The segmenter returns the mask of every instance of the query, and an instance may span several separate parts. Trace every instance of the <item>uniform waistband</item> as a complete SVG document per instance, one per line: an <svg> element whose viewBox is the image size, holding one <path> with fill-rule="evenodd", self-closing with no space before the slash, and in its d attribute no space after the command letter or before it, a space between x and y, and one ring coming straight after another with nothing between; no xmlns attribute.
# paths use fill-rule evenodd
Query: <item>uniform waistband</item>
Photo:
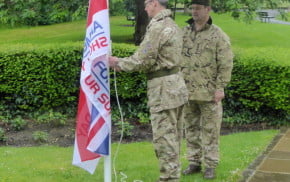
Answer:
<svg viewBox="0 0 290 182"><path fill-rule="evenodd" d="M156 78L170 75L175 74L179 72L179 68L178 67L174 67L170 69L164 69L149 73L147 73L147 79L150 80L154 78Z"/></svg>

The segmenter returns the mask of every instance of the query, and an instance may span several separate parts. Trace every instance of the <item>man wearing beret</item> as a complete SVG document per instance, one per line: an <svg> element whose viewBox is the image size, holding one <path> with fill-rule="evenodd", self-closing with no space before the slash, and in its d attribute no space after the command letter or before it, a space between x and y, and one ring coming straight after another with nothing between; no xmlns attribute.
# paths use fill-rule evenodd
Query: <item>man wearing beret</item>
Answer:
<svg viewBox="0 0 290 182"><path fill-rule="evenodd" d="M192 0L192 18L187 21L188 25L184 29L182 57L183 56L182 70L189 93L189 103L184 106L185 123L184 121L187 147L187 156L189 163L189 167L182 172L186 175L201 172L204 165L204 178L209 179L216 178L215 170L219 162L219 137L222 118L222 100L225 96L224 89L229 82L231 77L231 73L233 65L233 55L231 48L229 37L217 26L213 24L213 20L210 16L211 4L210 0Z"/></svg>
<svg viewBox="0 0 290 182"><path fill-rule="evenodd" d="M170 10L166 9L168 0L145 0L145 10L151 19L146 31L145 37L139 47L133 55L125 58L109 57L109 65L114 68L121 71L144 71L147 75L147 85L148 105L150 109L150 115L153 137L153 143L156 155L159 160L160 171L159 182L179 182L181 173L180 157L180 146L182 126L181 114L183 105L188 102L188 92L184 80L180 71L182 44L182 32L172 19Z"/></svg>

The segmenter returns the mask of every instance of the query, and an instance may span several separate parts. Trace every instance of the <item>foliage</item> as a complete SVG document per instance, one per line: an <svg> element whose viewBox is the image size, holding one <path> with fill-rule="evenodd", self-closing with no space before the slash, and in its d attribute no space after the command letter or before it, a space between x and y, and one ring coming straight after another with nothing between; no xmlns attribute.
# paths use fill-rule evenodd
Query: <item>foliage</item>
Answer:
<svg viewBox="0 0 290 182"><path fill-rule="evenodd" d="M10 123L13 129L17 131L22 130L23 130L26 125L27 125L27 121L22 118L22 117L19 116L14 119L10 121Z"/></svg>
<svg viewBox="0 0 290 182"><path fill-rule="evenodd" d="M68 46L55 46L52 48L46 47L28 50L19 50L12 53L0 53L0 68L1 72L0 79L0 86L1 100L3 100L7 106L14 105L14 109L19 110L31 111L36 110L47 110L53 108L61 107L69 105L74 105L76 102L78 94L79 82L78 84L79 77L81 54L81 50L79 46L66 45Z"/></svg>
<svg viewBox="0 0 290 182"><path fill-rule="evenodd" d="M272 110L271 108L267 108L265 107L257 111L247 108L241 104L235 107L234 107L227 102L231 99L226 98L224 102L225 102L224 106L223 121L226 125L230 126L234 126L248 124L256 124L260 123L263 127L270 126L276 126L276 127L289 125L290 123L290 115L280 110Z"/></svg>
<svg viewBox="0 0 290 182"><path fill-rule="evenodd" d="M52 125L53 126L64 126L66 124L67 118L67 117L59 112L55 112L52 110L48 110L50 111L46 112L43 114L37 117L37 123L47 123Z"/></svg>
<svg viewBox="0 0 290 182"><path fill-rule="evenodd" d="M134 126L128 122L126 121L119 121L115 123L115 125L118 129L117 128L117 133L121 135L123 134L123 137L127 137L132 136L133 132L132 134L132 130L134 129Z"/></svg>
<svg viewBox="0 0 290 182"><path fill-rule="evenodd" d="M27 25L31 26L40 25L47 25L57 23L66 22L86 17L87 5L87 1L69 0L26 0L25 2L22 0L2 0L0 3L0 24L8 24L12 26L19 25Z"/></svg>
<svg viewBox="0 0 290 182"><path fill-rule="evenodd" d="M19 50L0 53L0 69L2 74L0 76L0 87L2 107L16 111L50 110L56 108L64 108L68 105L76 107L78 94L81 54L81 45L66 45L51 47L45 46L36 50L32 48L27 48L27 50ZM235 103L237 109L242 106L257 111L266 108L270 108L274 110L289 113L289 92L290 76L287 49L282 48L273 50L269 48L261 49L252 49L234 49L235 55L234 68L231 82L226 91L228 96L229 103L237 102ZM139 118L137 113L148 113L146 106L146 78L143 73L133 72L131 73L119 72L115 74L111 72L111 94L113 106L116 92L114 88L116 80L118 95L124 108L124 114L126 118ZM125 44L113 44L113 55L120 57L130 56L137 47ZM280 115L285 117L285 114Z"/></svg>
<svg viewBox="0 0 290 182"><path fill-rule="evenodd" d="M145 121L146 113L148 113L147 102L147 98L145 97L142 98L128 99L119 98L123 117L126 119L124 120L133 120L131 119L138 120L140 117L140 113L144 114L144 119ZM114 116L113 121L117 121L121 119L120 114L119 108L116 107L117 105L115 97L112 96L111 102L112 104L112 115Z"/></svg>
<svg viewBox="0 0 290 182"><path fill-rule="evenodd" d="M150 120L148 112L139 112L137 116L138 116L139 120L139 123L144 124L146 124L150 122Z"/></svg>
<svg viewBox="0 0 290 182"><path fill-rule="evenodd" d="M40 147L0 147L0 159L1 163L0 174L1 181L25 181L29 180L30 182L49 181L74 182L79 182L104 181L103 175L103 160L100 160L95 173L89 176L86 171L71 164L73 147L42 146ZM239 133L220 137L220 154L221 158L220 163L217 169L217 179L213 180L215 182L237 182L242 173L248 166L266 147L272 139L278 132L274 130L264 130L266 131ZM121 172L127 176L126 181L130 182L139 180L140 181L149 182L156 181L159 175L158 164L152 143L148 142L135 142L137 143L122 144L118 150L117 159L113 166L118 172L113 176L112 181L119 181L122 177ZM198 174L187 176L182 176L180 182L186 182L194 180L199 181L204 181L203 176ZM183 143L181 150L181 158L182 170L189 164L186 159L185 144ZM118 144L113 142L112 147L112 156L115 156Z"/></svg>
<svg viewBox="0 0 290 182"><path fill-rule="evenodd" d="M1 126L0 128L0 141L4 142L8 139L7 138L5 135L5 131Z"/></svg>
<svg viewBox="0 0 290 182"><path fill-rule="evenodd" d="M112 1L110 5L110 15L114 16L119 15L125 15L126 13L125 5L124 4L122 0L114 0L116 1Z"/></svg>
<svg viewBox="0 0 290 182"><path fill-rule="evenodd" d="M285 11L281 10L281 12L279 16L275 18L277 18L279 20L289 21L290 19L290 12L286 13Z"/></svg>
<svg viewBox="0 0 290 182"><path fill-rule="evenodd" d="M35 142L44 143L48 141L48 133L43 131L35 131L34 133L33 131L32 137L33 135L33 139Z"/></svg>
<svg viewBox="0 0 290 182"><path fill-rule="evenodd" d="M136 9L136 5L134 0L124 0L124 2L123 2L128 13L129 12L130 12L135 15Z"/></svg>
<svg viewBox="0 0 290 182"><path fill-rule="evenodd" d="M220 13L226 13L230 12L233 18L238 19L242 19L246 22L249 23L253 21L253 20L256 16L256 12L258 9L265 8L273 9L279 7L282 3L282 1L278 0L260 0L256 1L248 0L231 0L227 1L219 0L212 0L212 8L215 12Z"/></svg>
<svg viewBox="0 0 290 182"><path fill-rule="evenodd" d="M290 72L289 55L287 49L281 49L247 49L243 49L240 53L237 49L235 58L232 79L228 89L228 94L232 99L240 102L247 107L259 110L262 106L269 107L276 110L283 110L290 114L290 94L289 96L290 88Z"/></svg>

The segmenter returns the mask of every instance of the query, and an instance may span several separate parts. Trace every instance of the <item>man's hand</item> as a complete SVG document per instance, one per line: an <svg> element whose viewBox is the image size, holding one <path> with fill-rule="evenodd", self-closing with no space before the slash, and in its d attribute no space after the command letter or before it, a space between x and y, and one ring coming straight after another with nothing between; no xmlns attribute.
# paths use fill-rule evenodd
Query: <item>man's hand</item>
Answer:
<svg viewBox="0 0 290 182"><path fill-rule="evenodd" d="M109 65L110 67L115 69L116 71L120 71L121 70L119 66L118 65L118 58L113 56L109 56L108 62L109 60Z"/></svg>
<svg viewBox="0 0 290 182"><path fill-rule="evenodd" d="M219 90L215 91L214 100L215 103L217 103L221 101L225 96L224 91L217 91Z"/></svg>

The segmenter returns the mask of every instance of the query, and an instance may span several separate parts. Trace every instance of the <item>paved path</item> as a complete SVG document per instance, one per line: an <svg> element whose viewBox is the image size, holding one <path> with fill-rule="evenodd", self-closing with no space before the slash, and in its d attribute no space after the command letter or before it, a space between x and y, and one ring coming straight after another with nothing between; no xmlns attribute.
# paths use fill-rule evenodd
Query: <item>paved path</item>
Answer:
<svg viewBox="0 0 290 182"><path fill-rule="evenodd" d="M244 179L240 182L290 182L290 128L283 128L280 133L273 140L264 153L260 156L250 165L248 169L244 171Z"/></svg>

